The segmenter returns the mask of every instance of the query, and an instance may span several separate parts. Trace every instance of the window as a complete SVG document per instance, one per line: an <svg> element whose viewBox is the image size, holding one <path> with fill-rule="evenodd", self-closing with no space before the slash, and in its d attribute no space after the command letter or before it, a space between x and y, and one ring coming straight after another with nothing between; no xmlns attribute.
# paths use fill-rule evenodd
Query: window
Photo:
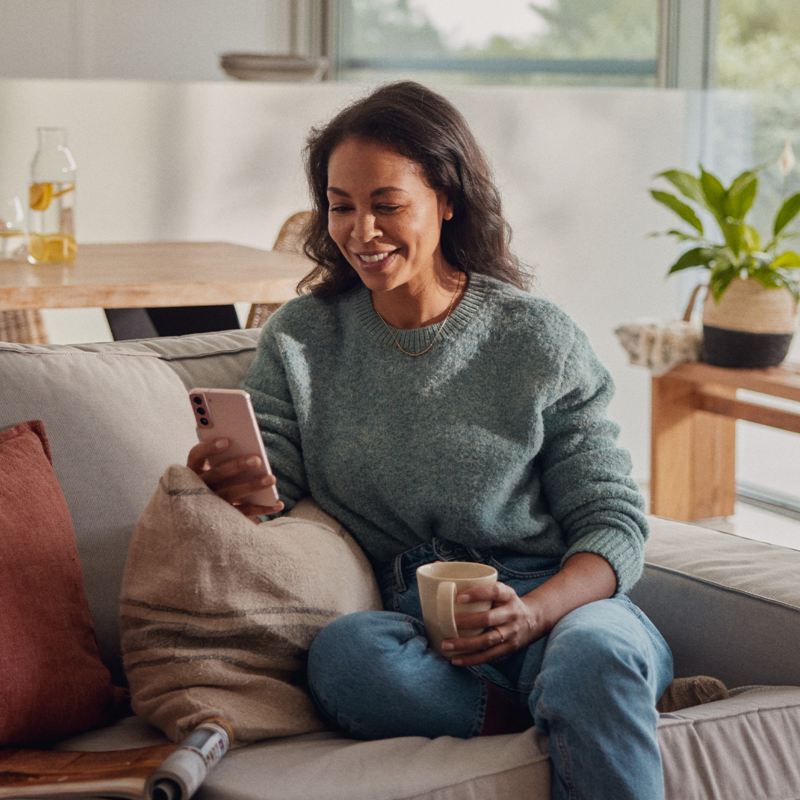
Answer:
<svg viewBox="0 0 800 800"><path fill-rule="evenodd" d="M503 0L499 3L473 0L340 0L333 22L336 78L364 82L410 77L423 81L479 84L635 86L656 86L657 74L658 28L659 9L656 0Z"/></svg>

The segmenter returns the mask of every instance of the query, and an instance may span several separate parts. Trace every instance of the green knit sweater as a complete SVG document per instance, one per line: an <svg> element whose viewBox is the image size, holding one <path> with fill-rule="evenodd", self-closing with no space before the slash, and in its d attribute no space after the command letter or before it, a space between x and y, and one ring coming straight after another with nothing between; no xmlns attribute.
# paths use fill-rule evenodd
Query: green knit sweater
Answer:
<svg viewBox="0 0 800 800"><path fill-rule="evenodd" d="M428 354L412 359L393 346L394 335L407 350L419 351L429 343L438 326L412 330L388 329L372 308L370 292L361 285L330 300L304 295L282 306L265 324L254 363L245 379L286 509L307 494L351 532L372 560L380 563L435 536L476 548L501 547L525 554L566 558L581 550L601 555L614 567L620 592L628 592L641 573L647 526L642 499L630 474L630 456L615 445L618 427L605 416L614 385L581 331L556 305L485 276L472 274L466 292Z"/></svg>

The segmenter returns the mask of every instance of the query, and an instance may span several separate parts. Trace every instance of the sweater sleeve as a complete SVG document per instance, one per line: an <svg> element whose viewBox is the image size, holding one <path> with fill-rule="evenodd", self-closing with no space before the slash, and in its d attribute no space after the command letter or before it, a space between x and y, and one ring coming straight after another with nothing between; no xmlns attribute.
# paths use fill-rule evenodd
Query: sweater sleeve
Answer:
<svg viewBox="0 0 800 800"><path fill-rule="evenodd" d="M643 499L634 480L630 477L631 463L628 452L615 446L619 428L605 414L613 392L613 382L607 370L599 363L584 333L575 327L575 339L564 364L556 398L543 413L545 439L541 453L543 486L552 514L562 528L568 547L561 564L579 551L594 553L608 560L617 577L617 594L628 592L641 575L644 558L644 544L648 531Z"/></svg>
<svg viewBox="0 0 800 800"><path fill-rule="evenodd" d="M287 512L301 498L309 494L296 411L289 385L274 325L272 317L262 332L254 360L241 386L249 393L272 471L276 475L278 492Z"/></svg>

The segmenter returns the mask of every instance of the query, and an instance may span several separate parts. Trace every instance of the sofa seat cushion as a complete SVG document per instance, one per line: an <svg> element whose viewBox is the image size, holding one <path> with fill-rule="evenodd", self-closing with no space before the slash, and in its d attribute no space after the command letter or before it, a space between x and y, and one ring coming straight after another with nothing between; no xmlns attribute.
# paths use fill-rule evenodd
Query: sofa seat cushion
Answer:
<svg viewBox="0 0 800 800"><path fill-rule="evenodd" d="M683 800L784 800L800 797L800 687L770 687L736 688L728 699L660 716L659 734L668 797Z"/></svg>
<svg viewBox="0 0 800 800"><path fill-rule="evenodd" d="M202 800L376 800L550 800L550 767L547 755L547 740L532 729L518 734L470 739L407 737L369 742L355 741L329 732L258 743L229 753L211 774L196 797ZM658 734L665 765L666 800L784 800L800 796L800 763L795 756L800 750L800 687L747 687L720 701L661 716ZM164 740L140 719L130 718L110 728L68 740L59 746L63 749L94 750L150 745Z"/></svg>
<svg viewBox="0 0 800 800"><path fill-rule="evenodd" d="M651 534L647 544L644 575L630 595L654 622L672 648L677 676L705 674L720 678L730 687L755 684L800 685L800 550L776 546L696 526L650 517Z"/></svg>

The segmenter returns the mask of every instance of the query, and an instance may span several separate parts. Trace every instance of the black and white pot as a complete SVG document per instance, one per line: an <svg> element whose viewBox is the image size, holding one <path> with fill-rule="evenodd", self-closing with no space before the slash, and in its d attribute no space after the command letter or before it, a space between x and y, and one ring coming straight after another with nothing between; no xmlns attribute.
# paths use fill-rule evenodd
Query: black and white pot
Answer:
<svg viewBox="0 0 800 800"><path fill-rule="evenodd" d="M706 298L703 311L703 337L700 360L713 365L738 368L760 368L778 365L786 358L797 324L797 302L787 289L770 289L751 279L735 279L727 288L717 303L709 292Z"/></svg>

